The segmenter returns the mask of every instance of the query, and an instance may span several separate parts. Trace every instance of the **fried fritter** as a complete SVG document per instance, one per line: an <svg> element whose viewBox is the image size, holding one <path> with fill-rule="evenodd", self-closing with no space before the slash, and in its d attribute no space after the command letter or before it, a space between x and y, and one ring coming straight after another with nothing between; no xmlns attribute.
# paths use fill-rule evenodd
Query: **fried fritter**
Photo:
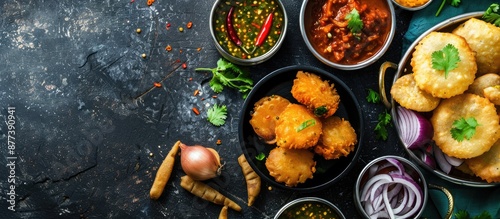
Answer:
<svg viewBox="0 0 500 219"><path fill-rule="evenodd" d="M315 165L317 164L314 160L314 153L306 149L286 149L281 147L277 147L271 150L266 160L265 165L268 170L270 175L274 177L275 181L282 183L289 187L295 187L300 183L304 183L308 179L313 179L313 174L316 170Z"/></svg>
<svg viewBox="0 0 500 219"><path fill-rule="evenodd" d="M420 112L427 112L431 111L437 107L440 101L440 98L435 97L428 93L420 89L415 82L413 74L406 74L406 75L399 77L395 82L391 88L390 92L395 101L405 108Z"/></svg>
<svg viewBox="0 0 500 219"><path fill-rule="evenodd" d="M471 84L466 92L471 93L484 97L484 89L488 87L499 85L500 85L500 75L493 73L489 73L476 77L473 83Z"/></svg>
<svg viewBox="0 0 500 219"><path fill-rule="evenodd" d="M290 103L280 115L276 123L275 134L276 132L276 142L277 146L292 149L304 149L312 147L316 145L322 133L322 124L320 119L318 118L303 105Z"/></svg>
<svg viewBox="0 0 500 219"><path fill-rule="evenodd" d="M326 118L332 115L337 111L340 101L340 97L337 92L335 88L333 83L331 84L327 81L323 81L320 77L314 74L302 71L298 71L291 90L292 96L300 103L305 105L309 109L314 112L314 114L320 117Z"/></svg>
<svg viewBox="0 0 500 219"><path fill-rule="evenodd" d="M497 141L491 148L490 150L481 155L477 157L465 160L465 162L469 167L473 173L477 176L490 183L496 182L500 182L500 141Z"/></svg>
<svg viewBox="0 0 500 219"><path fill-rule="evenodd" d="M492 24L476 18L471 18L456 28L452 33L464 37L467 42L476 54L477 63L478 75L482 75L488 73L500 73L500 65L497 63L500 59L500 28Z"/></svg>
<svg viewBox="0 0 500 219"><path fill-rule="evenodd" d="M484 97L494 104L496 105L500 105L500 85L498 85L494 86L488 87L483 90L484 94Z"/></svg>
<svg viewBox="0 0 500 219"><path fill-rule="evenodd" d="M439 105L434 111L430 120L434 129L433 139L438 147L445 153L450 156L465 159L479 156L490 149L493 144L498 140L500 133L499 117L493 104L486 99L477 95L465 93L448 99L443 99ZM475 129L475 133L470 140L465 139L461 141L455 140L452 136L451 131L453 127L453 123L462 118L466 119L475 118L478 124Z"/></svg>
<svg viewBox="0 0 500 219"><path fill-rule="evenodd" d="M473 83L477 69L475 54L469 46L463 37L451 33L437 32L431 32L420 41L416 47L411 60L411 64L415 81L419 88L425 91L435 97L442 98L448 98L462 93L468 89L469 85ZM445 77L445 70L438 70L433 68L432 56L433 52L443 49L449 43L459 50L458 51L460 60L454 69L449 71L448 75Z"/></svg>
<svg viewBox="0 0 500 219"><path fill-rule="evenodd" d="M327 160L340 158L340 157L349 155L349 153L353 151L357 142L357 136L355 131L349 122L343 118L336 116L332 116L327 118L322 121L323 125L323 133L319 143L314 148L315 153L323 156Z"/></svg>
<svg viewBox="0 0 500 219"><path fill-rule="evenodd" d="M253 128L256 134L263 139L266 143L271 144L275 143L276 139L275 130L275 125L277 120L279 116L286 107L290 104L289 100L278 95L272 95L270 96L264 97L257 101L254 105L253 113L251 114L252 118L249 121Z"/></svg>

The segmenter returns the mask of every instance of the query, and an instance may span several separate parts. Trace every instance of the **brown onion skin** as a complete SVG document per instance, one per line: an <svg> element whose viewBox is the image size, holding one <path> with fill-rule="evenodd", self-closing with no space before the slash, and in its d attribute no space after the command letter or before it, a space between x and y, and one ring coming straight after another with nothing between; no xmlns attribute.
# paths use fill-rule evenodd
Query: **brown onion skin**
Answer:
<svg viewBox="0 0 500 219"><path fill-rule="evenodd" d="M221 165L219 156L215 150L199 145L195 145L189 146L182 143L180 144L181 152L181 166L184 172L193 179L196 180L202 181L214 178L220 175L221 171Z"/></svg>

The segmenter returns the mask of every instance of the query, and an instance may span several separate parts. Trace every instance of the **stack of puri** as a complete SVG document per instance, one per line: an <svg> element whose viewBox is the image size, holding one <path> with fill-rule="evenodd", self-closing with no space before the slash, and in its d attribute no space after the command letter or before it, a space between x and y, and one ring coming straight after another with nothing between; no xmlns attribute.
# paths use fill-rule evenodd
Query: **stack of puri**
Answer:
<svg viewBox="0 0 500 219"><path fill-rule="evenodd" d="M349 121L335 115L340 102L340 98L333 84L312 73L298 71L291 90L294 100L289 100L278 95L273 95L264 97L254 104L254 108L251 115L250 123L258 136L271 147L275 146L270 152L266 159L265 164L270 174L277 182L282 183L289 187L294 187L312 178L316 170L315 154L321 156L327 160L336 159L346 156L353 151L357 142L357 136Z"/></svg>
<svg viewBox="0 0 500 219"><path fill-rule="evenodd" d="M499 123L500 101L500 65L498 61L500 57L500 28L479 19L471 18L458 26L451 32L432 32L423 38L415 47L411 60L412 71L402 76L396 80L391 89L391 94L394 100L405 108L418 112L430 112L430 119L434 132L432 140L443 152L449 156L465 160L466 168L464 172L471 173L489 182L500 182L500 127ZM444 70L437 70L433 68L432 53L443 48L450 43L458 50L460 60L456 66L445 75ZM479 124L474 135L468 140L458 141L453 138L451 132L453 122L461 118L469 118L474 117Z"/></svg>

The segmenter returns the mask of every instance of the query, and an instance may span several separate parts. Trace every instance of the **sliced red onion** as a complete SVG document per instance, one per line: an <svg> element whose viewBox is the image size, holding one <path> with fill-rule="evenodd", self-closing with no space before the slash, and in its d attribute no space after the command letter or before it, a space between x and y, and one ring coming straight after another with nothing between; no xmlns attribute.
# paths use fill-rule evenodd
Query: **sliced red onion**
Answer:
<svg viewBox="0 0 500 219"><path fill-rule="evenodd" d="M433 135L433 128L431 124L425 117L418 113L400 106L398 106L397 109L398 121L397 119L398 127L398 131L401 139L404 145L409 149L416 149L423 146L423 145L431 140Z"/></svg>
<svg viewBox="0 0 500 219"><path fill-rule="evenodd" d="M451 172L452 166L446 159L444 156L446 156L445 155L439 147L435 146L434 147L434 156L436 160L437 164L437 165L444 173L448 174Z"/></svg>
<svg viewBox="0 0 500 219"><path fill-rule="evenodd" d="M450 156L444 153L443 153L446 160L451 165L456 167L461 165L462 163L463 165L464 160L462 159L457 158L453 157Z"/></svg>

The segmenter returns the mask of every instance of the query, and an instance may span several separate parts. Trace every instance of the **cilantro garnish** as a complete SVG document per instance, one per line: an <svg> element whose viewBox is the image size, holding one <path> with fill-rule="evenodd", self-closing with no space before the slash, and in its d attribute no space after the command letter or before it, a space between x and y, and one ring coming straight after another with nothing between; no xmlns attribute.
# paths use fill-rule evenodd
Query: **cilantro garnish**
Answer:
<svg viewBox="0 0 500 219"><path fill-rule="evenodd" d="M214 92L218 93L222 92L224 86L236 89L243 94L243 98L246 98L253 86L253 81L248 74L232 63L222 58L217 61L217 68L196 68L195 71L209 71L213 73L213 76L209 83L211 88Z"/></svg>
<svg viewBox="0 0 500 219"><path fill-rule="evenodd" d="M379 103L380 101L380 97L379 93L374 90L370 88L368 90L368 94L366 98L369 103Z"/></svg>
<svg viewBox="0 0 500 219"><path fill-rule="evenodd" d="M439 15L441 11L444 7L445 4L447 3L452 6L454 7L458 7L460 5L461 1L462 0L442 0L442 2L435 15L436 17L439 16Z"/></svg>
<svg viewBox="0 0 500 219"><path fill-rule="evenodd" d="M359 12L354 8L353 8L350 13L346 15L345 19L348 20L348 24L347 26L351 31L352 34L358 33L362 30L363 26L363 22L360 17Z"/></svg>
<svg viewBox="0 0 500 219"><path fill-rule="evenodd" d="M376 138L378 139L387 140L388 136L387 126L391 125L391 123L390 123L392 118L390 114L386 111L384 112L379 114L378 118L378 122L374 130L376 134Z"/></svg>
<svg viewBox="0 0 500 219"><path fill-rule="evenodd" d="M495 3L492 3L485 12L482 17L484 21L491 23L498 27L500 27L500 14L497 13L499 13L500 5Z"/></svg>
<svg viewBox="0 0 500 219"><path fill-rule="evenodd" d="M457 48L451 44L447 44L443 49L435 51L432 54L432 67L437 70L444 70L445 72L445 78L447 78L449 72L454 69L458 66L458 62L460 62L459 52Z"/></svg>
<svg viewBox="0 0 500 219"><path fill-rule="evenodd" d="M479 126L479 125L476 119L472 117L467 119L463 118L457 120L453 122L451 131L450 131L453 138L459 142L463 141L465 137L465 139L470 140L475 133L476 131L476 127Z"/></svg>
<svg viewBox="0 0 500 219"><path fill-rule="evenodd" d="M211 123L216 126L220 126L224 124L227 117L227 109L226 105L222 105L220 106L216 104L214 104L213 107L208 109L207 114L207 120Z"/></svg>
<svg viewBox="0 0 500 219"><path fill-rule="evenodd" d="M311 119L309 120L308 120L304 122L298 127L297 126L296 132L299 132L307 128L316 124L316 123L315 119Z"/></svg>
<svg viewBox="0 0 500 219"><path fill-rule="evenodd" d="M492 217L487 210L484 211L480 214L473 217L470 216L469 212L468 212L465 210L460 210L455 213L455 218L458 219L492 219Z"/></svg>
<svg viewBox="0 0 500 219"><path fill-rule="evenodd" d="M324 115L324 114L328 112L327 108L325 107L327 106L321 106L314 109L314 115L319 117Z"/></svg>
<svg viewBox="0 0 500 219"><path fill-rule="evenodd" d="M264 160L265 156L266 155L262 152L255 156L256 159L260 161Z"/></svg>

